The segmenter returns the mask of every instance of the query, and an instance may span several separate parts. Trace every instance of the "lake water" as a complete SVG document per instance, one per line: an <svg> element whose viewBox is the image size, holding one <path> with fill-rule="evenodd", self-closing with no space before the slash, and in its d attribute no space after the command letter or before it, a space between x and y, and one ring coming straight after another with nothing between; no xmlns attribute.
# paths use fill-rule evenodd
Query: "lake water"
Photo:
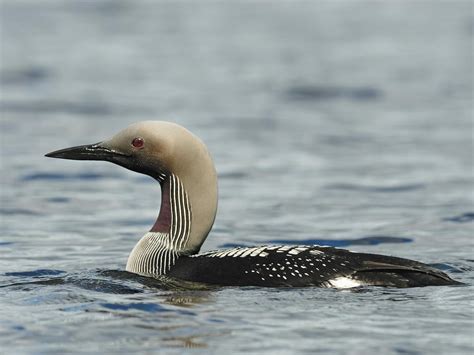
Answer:
<svg viewBox="0 0 474 355"><path fill-rule="evenodd" d="M352 2L348 1L282 2L220 2L102 1L32 1L2 0L1 5L1 127L0 354L123 353L182 353L185 347L203 354L244 353L280 354L317 353L468 354L474 351L473 283L474 279L474 236L472 63L474 22L471 1ZM182 290L123 273L129 251L157 217L160 198L159 186L150 179L106 163L51 160L42 156L51 150L103 140L133 122L152 119L169 120L187 126L207 143L216 161L220 182L220 206L215 226L202 250L227 246L285 242L296 244L311 241L374 253L396 255L436 265L467 286L402 289L364 288L359 290L227 288L204 290Z"/></svg>

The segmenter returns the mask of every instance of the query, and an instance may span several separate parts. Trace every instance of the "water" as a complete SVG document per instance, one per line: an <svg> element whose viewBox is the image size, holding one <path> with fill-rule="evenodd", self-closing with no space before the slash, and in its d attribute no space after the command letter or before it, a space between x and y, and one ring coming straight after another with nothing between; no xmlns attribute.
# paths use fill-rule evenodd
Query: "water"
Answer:
<svg viewBox="0 0 474 355"><path fill-rule="evenodd" d="M474 23L470 1L351 2L277 2L191 3L111 1L3 1L1 7L1 127L0 348L2 353L137 352L181 353L186 346L202 353L403 353L469 353L473 352L473 241L472 42ZM316 241L357 250L411 258L436 265L468 286L409 289L366 288L361 290L232 288L189 290L123 273L129 251L156 218L160 196L156 182L107 163L48 160L42 154L60 148L103 140L134 121L160 119L178 122L199 135L213 153L220 179L220 204L216 224L202 250L229 245Z"/></svg>

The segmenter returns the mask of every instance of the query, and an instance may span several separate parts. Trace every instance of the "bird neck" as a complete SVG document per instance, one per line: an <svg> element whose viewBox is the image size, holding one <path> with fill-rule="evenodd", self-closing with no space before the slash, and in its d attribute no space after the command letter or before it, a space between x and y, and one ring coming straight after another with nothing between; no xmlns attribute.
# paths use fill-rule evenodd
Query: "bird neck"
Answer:
<svg viewBox="0 0 474 355"><path fill-rule="evenodd" d="M196 179L189 182L191 188L175 174L161 174L156 177L161 185L162 196L159 215L155 223L149 232L145 234L135 246L128 259L126 270L135 273L147 276L153 276L166 274L176 261L179 256L195 254L199 251L200 247L205 240L213 224L217 207L217 185L214 173L204 177L207 181L202 181L195 186Z"/></svg>
<svg viewBox="0 0 474 355"><path fill-rule="evenodd" d="M158 232L147 232L140 240L133 249L128 259L126 267L126 271L146 276L153 277L166 274L175 263L179 255L178 251L175 248L169 234Z"/></svg>
<svg viewBox="0 0 474 355"><path fill-rule="evenodd" d="M157 219L149 233L155 233L168 234L170 238L169 246L179 253L189 253L188 244L191 233L192 221L192 210L189 196L181 180L175 174L165 174L157 178L160 181L162 194L160 211Z"/></svg>
<svg viewBox="0 0 474 355"><path fill-rule="evenodd" d="M160 211L159 215L155 223L149 232L145 234L135 246L128 259L126 269L127 271L147 276L154 276L166 274L176 261L179 256L186 253L186 247L189 240L191 228L191 207L188 195L183 185L178 177L173 174L161 174L157 178L161 185L162 191L162 195Z"/></svg>

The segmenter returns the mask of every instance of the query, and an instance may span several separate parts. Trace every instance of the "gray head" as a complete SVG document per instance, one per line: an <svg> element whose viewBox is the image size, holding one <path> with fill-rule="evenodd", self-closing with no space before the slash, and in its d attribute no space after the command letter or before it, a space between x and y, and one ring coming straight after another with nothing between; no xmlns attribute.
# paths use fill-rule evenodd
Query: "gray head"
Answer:
<svg viewBox="0 0 474 355"><path fill-rule="evenodd" d="M99 143L68 148L46 154L47 157L78 160L99 160L108 161L134 171L148 175L158 180L163 185L171 175L178 177L187 195L192 211L191 229L189 239L185 248L187 252L192 253L197 252L204 241L212 226L215 218L217 207L217 178L213 162L205 145L200 139L184 128L174 123L159 121L146 121L133 124L115 135L109 139Z"/></svg>

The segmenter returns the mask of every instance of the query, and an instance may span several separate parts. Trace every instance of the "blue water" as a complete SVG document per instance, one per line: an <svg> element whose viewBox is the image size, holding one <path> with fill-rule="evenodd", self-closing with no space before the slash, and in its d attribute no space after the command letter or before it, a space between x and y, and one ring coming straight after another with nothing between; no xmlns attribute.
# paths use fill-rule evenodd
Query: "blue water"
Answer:
<svg viewBox="0 0 474 355"><path fill-rule="evenodd" d="M0 353L30 354L87 352L98 353L182 353L185 347L204 354L241 353L283 354L298 353L471 354L474 350L473 285L474 281L473 110L473 18L471 1L357 2L353 1L180 3L152 1L1 1L1 118ZM43 158L51 150L103 140L132 122L150 119L170 120L182 124L205 140L214 156L220 180L219 210L215 226L202 250L226 246L271 243L318 243L415 259L437 266L467 286L402 289L365 288L356 290L227 288L191 289L162 280L142 278L123 272L129 251L156 219L161 193L154 181L107 163L62 161Z"/></svg>

